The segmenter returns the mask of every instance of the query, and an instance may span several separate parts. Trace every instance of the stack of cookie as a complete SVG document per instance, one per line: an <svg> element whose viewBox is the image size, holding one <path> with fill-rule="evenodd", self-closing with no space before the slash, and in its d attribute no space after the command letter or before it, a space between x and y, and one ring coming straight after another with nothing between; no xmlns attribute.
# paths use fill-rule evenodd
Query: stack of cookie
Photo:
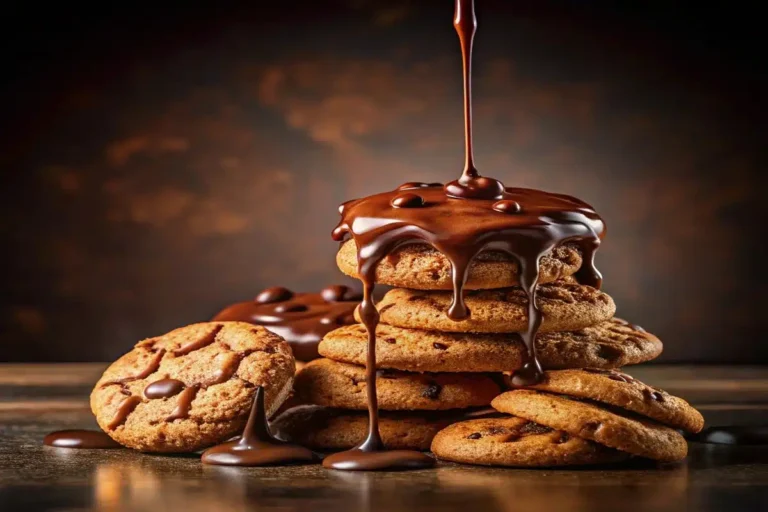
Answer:
<svg viewBox="0 0 768 512"><path fill-rule="evenodd" d="M527 298L516 284L517 263L499 253L485 252L471 265L464 299L471 314L466 320L454 321L446 315L452 299L451 265L440 252L423 245L408 245L397 250L378 264L376 282L394 286L378 304L381 321L376 339L379 407L384 411L409 411L382 414L382 435L391 448L432 449L441 458L463 462L521 466L589 463L621 459L625 453L650 456L656 452L604 448L600 440L577 434L561 425L516 412L506 405L514 396L536 401L538 391L515 391L500 396L492 403L498 412L516 415L508 418L491 417L466 421L466 415L478 414L472 407L487 405L501 376L521 368L528 352L517 334L527 328ZM605 292L577 283L573 276L581 266L581 255L577 248L565 244L542 259L537 303L544 316L537 339L537 355L546 370L590 368L578 374L614 386L637 387L631 397L642 395L653 410L672 405L689 417L702 417L681 400L644 386L622 373L594 373L651 360L662 352L662 342L641 328L614 317L615 303ZM318 350L326 358L312 362L296 376L296 393L307 403L316 405L293 410L277 420L292 440L319 449L346 449L363 440L367 423L364 367L367 355L367 333L361 325L351 325L327 333ZM664 456L651 457L666 460L680 456L685 443L675 431L661 426L655 442L669 452ZM353 240L343 244L336 260L342 272L356 275L356 253ZM643 414L629 398L611 401L598 392L582 397ZM685 426L674 418L650 416L678 428L701 429L699 422ZM574 382L575 391L559 391L570 396L568 403L598 409L596 405L573 401L581 388ZM486 448L496 456L481 457L476 447L500 439L507 441ZM453 423L432 443L426 443L443 426ZM448 414L424 414L424 411L451 410ZM646 426L647 420L632 420ZM546 381L535 388L545 389ZM471 450L462 456L462 448Z"/></svg>

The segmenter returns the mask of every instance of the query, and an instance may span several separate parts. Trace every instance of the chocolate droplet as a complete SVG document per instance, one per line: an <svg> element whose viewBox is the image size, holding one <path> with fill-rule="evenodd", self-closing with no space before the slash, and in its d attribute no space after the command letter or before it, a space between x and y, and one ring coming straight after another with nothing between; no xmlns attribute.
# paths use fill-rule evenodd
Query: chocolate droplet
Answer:
<svg viewBox="0 0 768 512"><path fill-rule="evenodd" d="M421 188L438 187L443 185L440 183L435 183L413 182L406 182L399 186L396 190L400 191L401 190L408 190Z"/></svg>
<svg viewBox="0 0 768 512"><path fill-rule="evenodd" d="M303 304L282 304L275 307L274 310L277 313L300 312L303 312L308 310L307 306Z"/></svg>
<svg viewBox="0 0 768 512"><path fill-rule="evenodd" d="M293 297L293 292L283 287L278 286L265 289L256 296L255 302L262 304L278 302L288 300Z"/></svg>
<svg viewBox="0 0 768 512"><path fill-rule="evenodd" d="M498 212L505 213L519 213L522 209L519 203L515 201L511 200L502 200L497 202L492 205L492 209Z"/></svg>
<svg viewBox="0 0 768 512"><path fill-rule="evenodd" d="M185 387L184 383L175 379L166 378L155 381L147 385L144 390L144 396L148 399L153 399L168 398L179 394Z"/></svg>
<svg viewBox="0 0 768 512"><path fill-rule="evenodd" d="M321 294L322 298L327 302L354 301L362 299L355 291L344 285L332 285L322 289Z"/></svg>
<svg viewBox="0 0 768 512"><path fill-rule="evenodd" d="M476 432L471 434L466 438L469 439L474 440L479 439L482 437L480 433Z"/></svg>
<svg viewBox="0 0 768 512"><path fill-rule="evenodd" d="M400 208L416 208L424 206L424 200L421 196L411 193L405 193L397 196L393 199L391 203L393 207Z"/></svg>
<svg viewBox="0 0 768 512"><path fill-rule="evenodd" d="M462 178L450 182L444 186L445 193L450 197L461 199L500 199L503 195L505 191L504 185L500 181L490 178L481 176L479 177Z"/></svg>

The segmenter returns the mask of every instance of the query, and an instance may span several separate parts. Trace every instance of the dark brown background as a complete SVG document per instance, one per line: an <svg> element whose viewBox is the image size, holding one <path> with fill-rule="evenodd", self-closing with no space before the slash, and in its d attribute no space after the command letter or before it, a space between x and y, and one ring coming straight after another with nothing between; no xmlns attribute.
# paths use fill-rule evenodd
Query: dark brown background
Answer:
<svg viewBox="0 0 768 512"><path fill-rule="evenodd" d="M279 284L308 291L342 279L333 262L335 245L328 236L337 219L337 203L414 180L446 181L459 175L462 158L460 63L450 1L285 2L286 9L215 6L169 9L128 4L94 9L71 3L49 10L9 11L4 17L2 124L0 235L3 243L0 360L109 360L139 339L208 317L227 302L249 298L265 286ZM623 316L659 334L665 342L665 361L768 362L761 316L767 312L762 244L765 214L765 57L759 53L759 16L734 2L711 8L648 1L638 8L590 2L510 2L478 0L480 27L476 41L476 154L480 170L514 184L574 194L595 205L610 227L597 261Z"/></svg>

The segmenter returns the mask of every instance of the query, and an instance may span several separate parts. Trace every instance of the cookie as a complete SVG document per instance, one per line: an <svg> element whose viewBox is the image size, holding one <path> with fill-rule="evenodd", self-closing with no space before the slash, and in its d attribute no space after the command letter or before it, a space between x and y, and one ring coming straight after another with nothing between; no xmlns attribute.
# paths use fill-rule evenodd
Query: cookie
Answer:
<svg viewBox="0 0 768 512"><path fill-rule="evenodd" d="M429 290L452 290L451 267L449 260L441 253L430 246L423 244L409 244L396 249L381 261L376 270L376 283L407 288ZM466 289L490 289L518 285L518 263L504 252L488 251L480 254L469 267ZM543 283L555 281L572 275L581 267L582 259L579 249L572 245L564 245L556 248L548 255L541 258L539 281ZM357 279L357 248L353 239L343 243L336 257L337 265L342 272Z"/></svg>
<svg viewBox="0 0 768 512"><path fill-rule="evenodd" d="M268 414L274 413L290 394L294 371L294 360L289 346L278 336L261 327L239 322L210 322L196 324L174 330L164 335L142 341L108 368L96 385L90 397L91 408L100 427L116 441L125 446L147 452L192 452L221 442L241 432L247 420L257 386L263 386L266 393L265 402Z"/></svg>
<svg viewBox="0 0 768 512"><path fill-rule="evenodd" d="M478 419L455 423L437 433L431 445L431 450L439 459L468 464L521 467L541 467L611 463L629 458L627 454L578 437L517 417Z"/></svg>
<svg viewBox="0 0 768 512"><path fill-rule="evenodd" d="M584 398L622 408L647 417L674 428L693 433L700 432L704 425L704 420L701 414L684 400L671 395L660 389L649 386L624 373L614 370L592 369L576 369L572 370L547 371L542 383L529 387L534 389L581 398Z"/></svg>
<svg viewBox="0 0 768 512"><path fill-rule="evenodd" d="M299 406L284 412L271 424L272 431L281 439L320 451L337 451L349 449L357 445L366 438L368 426L368 414L361 411L352 411L319 406ZM461 416L453 412L425 412L385 411L380 414L379 428L385 448L428 451L433 438L437 432L452 423L460 420Z"/></svg>
<svg viewBox="0 0 768 512"><path fill-rule="evenodd" d="M388 291L377 305L382 323L399 327L450 332L486 332L505 333L526 331L528 323L528 301L522 289L514 288L469 291L465 293L465 302L470 312L470 317L460 321L451 320L447 314L452 298L452 293L435 291L429 292L398 288ZM598 324L612 318L615 311L615 305L610 296L594 288L576 283L563 281L555 283L538 286L537 303L542 313L542 323L538 332L573 331Z"/></svg>
<svg viewBox="0 0 768 512"><path fill-rule="evenodd" d="M574 331L569 331L542 333L537 336L537 356L545 369L580 368L586 367L597 368L615 368L653 360L663 352L663 343L654 335L621 319L613 319L588 327Z"/></svg>
<svg viewBox="0 0 768 512"><path fill-rule="evenodd" d="M532 390L517 390L504 393L493 400L492 405L497 410L535 422L555 429L564 431L573 436L593 441L606 446L638 456L665 462L681 460L687 456L687 444L682 435L673 429L618 408L563 396Z"/></svg>
<svg viewBox="0 0 768 512"><path fill-rule="evenodd" d="M482 333L450 333L403 328L380 324L377 328L377 367L407 371L450 372L501 372L520 369L527 351L524 345L517 335ZM543 368L580 368L585 366L607 368L628 364L635 364L655 358L662 350L661 342L651 334L634 330L616 319L574 332L541 333L537 338L537 353ZM320 354L334 360L365 366L367 354L367 333L363 325L344 326L327 334L319 347Z"/></svg>
<svg viewBox="0 0 768 512"><path fill-rule="evenodd" d="M488 405L500 391L500 387L492 378L484 374L442 373L410 373L391 370L379 370L377 377L377 394L379 408L383 410L446 410ZM346 409L367 410L367 390L364 367L333 361L329 359L318 359L309 363L296 375L295 390L298 398L304 403Z"/></svg>

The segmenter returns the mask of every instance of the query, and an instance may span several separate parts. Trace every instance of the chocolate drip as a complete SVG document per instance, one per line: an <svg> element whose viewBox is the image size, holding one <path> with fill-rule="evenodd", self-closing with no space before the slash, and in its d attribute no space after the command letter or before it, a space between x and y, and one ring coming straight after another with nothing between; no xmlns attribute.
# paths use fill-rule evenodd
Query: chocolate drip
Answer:
<svg viewBox="0 0 768 512"><path fill-rule="evenodd" d="M111 438L105 433L101 431L81 430L63 430L50 433L44 437L43 444L49 446L61 448L90 449L109 449L122 448L122 446Z"/></svg>
<svg viewBox="0 0 768 512"><path fill-rule="evenodd" d="M143 392L144 396L148 399L153 399L168 398L179 394L185 387L184 383L175 379L165 378L151 383L146 386Z"/></svg>
<svg viewBox="0 0 768 512"><path fill-rule="evenodd" d="M198 339L181 346L173 352L175 356L182 356L203 348L214 343L218 334L224 326L220 325L217 325L206 335Z"/></svg>
<svg viewBox="0 0 768 512"><path fill-rule="evenodd" d="M341 326L355 323L353 313L360 300L359 294L345 285L331 285L317 293L294 293L283 287L268 288L260 293L255 300L231 305L216 315L213 321L243 321L263 326L282 337L290 344L297 360L308 361L319 357L317 347L325 334Z"/></svg>
<svg viewBox="0 0 768 512"><path fill-rule="evenodd" d="M315 462L319 459L313 452L303 447L286 443L273 437L270 431L266 415L263 387L259 386L256 390L248 421L241 438L215 446L205 451L202 455L202 462L206 464L237 466L252 466L283 465L293 463Z"/></svg>
<svg viewBox="0 0 768 512"><path fill-rule="evenodd" d="M137 396L129 396L121 401L114 417L107 426L108 430L113 430L125 423L128 417L141 402L141 398Z"/></svg>
<svg viewBox="0 0 768 512"><path fill-rule="evenodd" d="M379 434L375 375L376 371L375 330L380 318L371 298L374 286L375 270L381 260L405 244L427 244L445 255L451 265L453 299L448 311L449 318L459 321L469 316L463 293L470 266L475 258L484 251L499 251L509 255L518 262L520 285L528 299L528 326L520 336L527 348L527 358L521 369L512 376L513 385L524 386L536 383L542 378L542 369L535 352L535 340L541 321L536 295L541 257L567 241L581 246L585 262L577 277L584 284L600 287L601 276L594 266L594 256L605 228L603 221L589 205L573 197L520 188L505 188L500 181L480 175L475 166L472 147L471 54L476 25L473 0L457 0L454 24L460 39L463 61L465 131L466 156L464 169L460 178L445 185L409 182L392 191L344 203L340 209L341 220L332 233L334 239L341 242L350 235L357 246L358 275L364 286L364 298L360 308L360 316L368 334L368 349L366 378L370 421L368 435L364 442L350 451L328 457L324 462L325 467L353 470L422 467L433 464L430 459L414 452L380 453L382 442Z"/></svg>
<svg viewBox="0 0 768 512"><path fill-rule="evenodd" d="M135 375L110 381L105 382L100 386L104 387L117 384L121 385L138 380L144 379L158 370L165 353L164 348L157 351L147 367L139 373Z"/></svg>
<svg viewBox="0 0 768 512"><path fill-rule="evenodd" d="M171 422L178 419L184 419L188 418L192 402L195 398L200 388L198 385L194 385L183 390L179 395L177 404L173 411L166 419L166 421Z"/></svg>

